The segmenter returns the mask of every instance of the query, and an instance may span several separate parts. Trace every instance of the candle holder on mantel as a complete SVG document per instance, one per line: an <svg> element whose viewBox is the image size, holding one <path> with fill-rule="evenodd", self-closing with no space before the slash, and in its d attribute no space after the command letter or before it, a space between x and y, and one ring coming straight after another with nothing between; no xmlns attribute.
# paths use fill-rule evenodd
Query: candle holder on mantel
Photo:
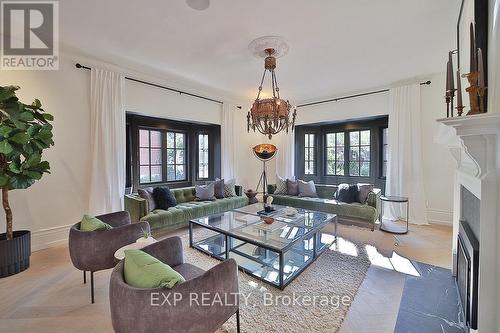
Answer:
<svg viewBox="0 0 500 333"><path fill-rule="evenodd" d="M470 106L470 110L466 115L474 115L479 114L485 111L481 111L479 99L481 95L484 97L484 88L479 87L478 84L479 72L475 71L467 74L464 74L463 77L466 77L469 82L470 86L466 88L466 92L468 92L469 96ZM484 110L484 105L482 106L483 110ZM485 98L480 98L483 99Z"/></svg>

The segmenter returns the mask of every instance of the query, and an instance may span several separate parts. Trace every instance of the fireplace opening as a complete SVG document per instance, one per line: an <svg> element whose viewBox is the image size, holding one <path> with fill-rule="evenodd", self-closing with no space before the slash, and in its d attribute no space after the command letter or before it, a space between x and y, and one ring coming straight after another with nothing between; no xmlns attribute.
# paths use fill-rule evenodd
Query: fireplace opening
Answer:
<svg viewBox="0 0 500 333"><path fill-rule="evenodd" d="M466 326L472 329L477 329L478 304L479 262L479 243L477 239L466 221L460 221L457 249L457 267L456 282L460 300L464 314Z"/></svg>

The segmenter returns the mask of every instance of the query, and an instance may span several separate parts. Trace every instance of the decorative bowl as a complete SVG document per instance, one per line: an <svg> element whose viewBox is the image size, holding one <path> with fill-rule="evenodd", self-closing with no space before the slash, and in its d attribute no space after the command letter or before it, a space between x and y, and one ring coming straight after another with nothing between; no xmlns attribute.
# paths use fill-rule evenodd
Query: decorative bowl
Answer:
<svg viewBox="0 0 500 333"><path fill-rule="evenodd" d="M267 218L264 218L264 222L267 224L272 224L274 221L274 219L269 217L265 217Z"/></svg>

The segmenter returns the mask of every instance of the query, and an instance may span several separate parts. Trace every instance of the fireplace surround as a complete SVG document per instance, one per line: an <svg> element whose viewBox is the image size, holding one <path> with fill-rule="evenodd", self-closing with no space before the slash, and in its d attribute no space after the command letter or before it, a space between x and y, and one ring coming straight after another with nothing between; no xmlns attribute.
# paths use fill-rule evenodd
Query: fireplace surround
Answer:
<svg viewBox="0 0 500 333"><path fill-rule="evenodd" d="M498 327L498 313L500 313L500 295L498 284L500 276L500 163L500 112L493 112L485 114L440 119L436 135L436 141L447 146L456 162L455 178L453 194L454 201L453 218L453 273L457 278L457 283L465 312L469 314L468 325L470 332L496 332ZM465 269L477 270L477 277L474 281L474 274L467 275ZM476 237L478 251L480 245L481 250L476 252L471 245ZM475 292L477 296L477 310L472 307ZM464 208L473 205L476 211ZM471 221L461 223L464 218ZM467 233L474 237L465 237ZM460 290L465 284L466 290ZM475 197L478 202L473 202Z"/></svg>

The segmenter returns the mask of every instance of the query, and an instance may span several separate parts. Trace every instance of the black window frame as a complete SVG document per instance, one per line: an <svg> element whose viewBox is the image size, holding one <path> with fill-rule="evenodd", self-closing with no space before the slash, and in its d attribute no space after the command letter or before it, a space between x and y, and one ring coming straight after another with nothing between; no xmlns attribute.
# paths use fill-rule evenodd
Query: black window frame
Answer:
<svg viewBox="0 0 500 333"><path fill-rule="evenodd" d="M380 159L379 170L380 179L386 180L386 174L384 174L384 162L388 164L388 160L385 159L384 148L384 146L388 147L388 142L384 144L384 133L382 133L386 130L388 131L388 127L386 126L380 128L380 148L381 146L379 161ZM388 137L388 133L387 134L387 139Z"/></svg>
<svg viewBox="0 0 500 333"><path fill-rule="evenodd" d="M187 160L188 150L187 144L188 132L179 130L167 130L164 132L165 140L165 149L164 149L166 157L165 163L166 171L166 182L183 182L188 180L188 174L187 170L188 166ZM177 179L177 166L184 166L184 179ZM168 166L173 166L175 175L174 180L168 180ZM168 147L168 136L169 132L174 134L174 147ZM183 164L177 162L177 152L183 150L184 160ZM183 135L183 147L181 148L177 147L177 135L179 134ZM174 150L174 164L168 162L168 154L169 150Z"/></svg>
<svg viewBox="0 0 500 333"><path fill-rule="evenodd" d="M191 122L172 120L163 118L147 116L131 112L126 112L127 138L126 176L126 181L127 187L132 187L131 191L135 191L139 188L164 185L174 188L193 186L196 184L203 184L207 181L211 181L221 177L221 170L220 125L195 122ZM139 129L143 129L158 130L162 131L162 181L158 182L144 183L140 183L139 178ZM172 132L185 133L184 142L185 152L184 157L186 178L183 180L167 181L167 131ZM197 138L199 133L209 134L209 178L199 179L197 167L198 159L198 145Z"/></svg>
<svg viewBox="0 0 500 333"><path fill-rule="evenodd" d="M205 181L209 179L210 177L210 167L212 163L210 158L211 156L210 151L211 153L210 144L211 136L209 132L205 131L199 131L196 136L196 151L197 149L195 168L196 166L196 179L200 181L205 180ZM200 162L199 158L200 154L199 155L200 149L200 144L199 139L200 135L207 135L208 137L208 149L207 147L208 153L208 177L200 177Z"/></svg>
<svg viewBox="0 0 500 333"><path fill-rule="evenodd" d="M139 169L138 177L138 181L140 185L145 186L150 184L161 183L163 182L165 176L163 170L163 159L164 155L163 138L164 134L159 130L155 128L145 127L139 126L137 129L137 134L140 138L140 131L143 130L148 131L148 138L149 146L140 146L140 139L138 139L138 143L137 147L138 151L138 171ZM142 183L140 180L140 168L148 165L149 169L149 173L150 181L152 173L151 170L152 166L160 167L161 180L156 182L152 181ZM155 131L160 133L161 137L160 141L161 141L160 147L152 147L151 142L151 131ZM161 159L160 164L152 164L151 157L152 156L151 151L153 149L159 149L161 153ZM140 153L141 149L148 149L148 154L149 164L141 164L140 159Z"/></svg>
<svg viewBox="0 0 500 333"><path fill-rule="evenodd" d="M343 139L349 143L345 146L348 151L347 162L344 171L347 171L347 175L350 177L360 177L362 178L371 177L373 170L371 161L372 149L372 142L371 138L373 133L371 129L353 129L355 130L350 130L345 133L348 138ZM370 157L368 161L369 165L369 169L368 176L361 174L361 165L363 162L361 158L361 148L368 146L369 150ZM370 141L369 145L363 145L361 141L361 132L365 132L369 130L370 136ZM354 147L358 149L358 157L356 161L351 161L351 149ZM355 133L353 132L358 132L358 144L355 145L351 144L351 133ZM351 164L354 162L358 164L358 174L355 175L351 174Z"/></svg>
<svg viewBox="0 0 500 333"><path fill-rule="evenodd" d="M317 135L314 133L304 133L303 138L304 136L304 144L303 148L304 156L303 163L304 161L304 174L305 172L305 167L306 161L309 165L312 161L313 165L313 168L312 173L306 174L309 176L313 176L317 174L317 161L315 160L317 157ZM308 142L308 146L306 146L305 141L305 137L312 135L313 142L313 146L310 146L310 138L309 136ZM307 161L305 158L305 153L306 149L308 150L308 154L309 158ZM311 161L310 157L311 149L313 152L313 158Z"/></svg>
<svg viewBox="0 0 500 333"><path fill-rule="evenodd" d="M325 136L324 141L324 147L325 151L324 156L324 174L327 176L345 176L345 168L346 158L345 160L346 152L346 131L334 131L332 132L327 132L323 135ZM344 160L342 161L344 164L343 171L343 175L337 174L337 164L339 160L337 158L337 152L339 147L342 147ZM334 174L328 174L328 161L333 161L334 163ZM327 136L334 133L334 146L328 146L328 141ZM337 145L337 135L341 133L344 137L343 142L343 146ZM334 149L334 160L329 160L328 160L328 149Z"/></svg>
<svg viewBox="0 0 500 333"><path fill-rule="evenodd" d="M306 181L311 180L319 184L362 183L370 183L379 188L385 189L385 179L381 177L380 159L381 155L381 148L380 144L381 140L381 129L388 126L388 116L377 116L368 118L348 120L349 121L325 122L312 124L296 125L295 130L295 171L295 176ZM370 176L350 176L349 173L348 157L350 144L349 139L349 131L370 130ZM344 163L347 164L344 169L344 175L328 175L327 170L326 133L344 132ZM306 175L304 171L304 133L314 133L316 138L316 174L312 175Z"/></svg>

